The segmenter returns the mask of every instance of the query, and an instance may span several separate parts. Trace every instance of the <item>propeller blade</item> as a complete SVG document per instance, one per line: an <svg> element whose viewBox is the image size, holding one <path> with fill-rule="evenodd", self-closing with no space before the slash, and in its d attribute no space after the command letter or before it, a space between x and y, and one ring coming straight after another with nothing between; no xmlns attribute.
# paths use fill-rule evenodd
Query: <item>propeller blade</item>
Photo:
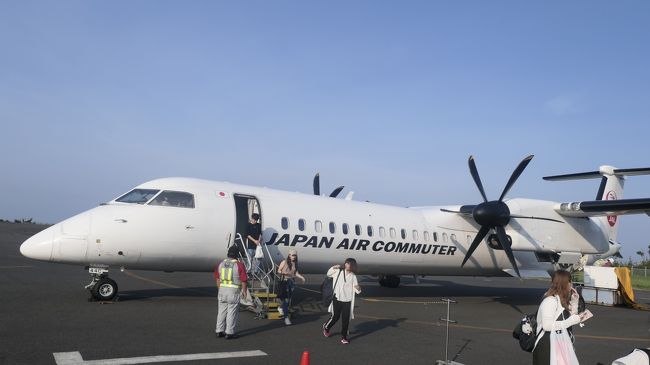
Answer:
<svg viewBox="0 0 650 365"><path fill-rule="evenodd" d="M319 173L316 173L316 174L313 181L313 187L314 195L320 196L320 182Z"/></svg>
<svg viewBox="0 0 650 365"><path fill-rule="evenodd" d="M535 155L529 155L521 161L517 167L513 172L502 193L498 201L502 201L505 196L519 177L534 156Z"/></svg>
<svg viewBox="0 0 650 365"><path fill-rule="evenodd" d="M344 186L339 186L333 191L332 192L329 196L333 198L336 198L344 188Z"/></svg>
<svg viewBox="0 0 650 365"><path fill-rule="evenodd" d="M487 234L489 232L490 228L485 226L482 226L469 248L461 265L462 268L464 265L481 242Z"/></svg>
<svg viewBox="0 0 650 365"><path fill-rule="evenodd" d="M566 223L564 222L559 220L548 218L538 217L530 216L512 215L511 213L510 217L512 218L525 219L544 220L559 223Z"/></svg>
<svg viewBox="0 0 650 365"><path fill-rule="evenodd" d="M488 200L484 191L484 189L479 175L475 164L474 157L470 156L468 161L469 169L470 167L470 172L485 202L489 201Z"/></svg>
<svg viewBox="0 0 650 365"><path fill-rule="evenodd" d="M511 242L509 241L506 233L504 227L500 226L496 226L495 228L501 244L513 268L519 277L521 278L521 276L515 260L513 252L511 248Z"/></svg>

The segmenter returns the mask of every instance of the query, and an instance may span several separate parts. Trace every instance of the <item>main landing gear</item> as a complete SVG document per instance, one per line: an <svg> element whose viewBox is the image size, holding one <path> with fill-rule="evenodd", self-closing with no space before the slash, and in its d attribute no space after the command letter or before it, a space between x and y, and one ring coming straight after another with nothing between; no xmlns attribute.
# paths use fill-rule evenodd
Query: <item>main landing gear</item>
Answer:
<svg viewBox="0 0 650 365"><path fill-rule="evenodd" d="M400 277L395 275L383 275L379 277L379 282L380 286L384 287L395 288L399 287L400 283Z"/></svg>
<svg viewBox="0 0 650 365"><path fill-rule="evenodd" d="M84 288L88 289L91 295L90 301L111 301L117 299L118 288L117 283L108 277L108 271L106 268L90 267L88 270L93 280Z"/></svg>

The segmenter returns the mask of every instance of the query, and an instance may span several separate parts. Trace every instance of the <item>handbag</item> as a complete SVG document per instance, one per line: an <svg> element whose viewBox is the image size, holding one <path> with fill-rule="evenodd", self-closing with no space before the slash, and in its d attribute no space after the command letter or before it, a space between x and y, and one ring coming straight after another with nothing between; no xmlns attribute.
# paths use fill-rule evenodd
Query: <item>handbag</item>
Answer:
<svg viewBox="0 0 650 365"><path fill-rule="evenodd" d="M255 259L260 259L264 258L264 253L262 248L260 243L260 245L257 245L254 256Z"/></svg>
<svg viewBox="0 0 650 365"><path fill-rule="evenodd" d="M322 304L329 306L333 300L334 296L334 288L337 282L342 270L340 268L335 282L333 278L327 277L325 278L320 287L321 294L322 298Z"/></svg>
<svg viewBox="0 0 650 365"><path fill-rule="evenodd" d="M528 314L518 323L514 329L512 334L513 338L517 339L522 350L527 352L531 352L534 350L535 344L537 337L537 323L536 319L537 315L537 311L533 314Z"/></svg>

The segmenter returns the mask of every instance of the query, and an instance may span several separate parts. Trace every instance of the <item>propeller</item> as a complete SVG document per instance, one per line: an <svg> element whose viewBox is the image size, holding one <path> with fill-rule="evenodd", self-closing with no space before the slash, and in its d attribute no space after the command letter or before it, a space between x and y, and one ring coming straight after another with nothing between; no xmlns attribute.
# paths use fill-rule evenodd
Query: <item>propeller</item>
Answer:
<svg viewBox="0 0 650 365"><path fill-rule="evenodd" d="M316 173L316 174L313 181L313 187L314 195L318 195L319 196L321 195L320 190L320 177L319 173ZM336 198L344 188L344 186L340 186L335 189L329 194L329 197Z"/></svg>
<svg viewBox="0 0 650 365"><path fill-rule="evenodd" d="M457 211L442 209L443 212L455 213L467 216L471 216L481 227L471 244L460 266L464 266L484 238L491 230L495 230L504 251L517 275L521 277L512 249L512 244L506 233L505 228L512 218L523 219L534 219L551 221L560 223L564 222L557 220L548 218L536 217L531 217L511 214L508 206L503 200L532 159L534 155L529 155L522 160L512 173L498 200L489 201L485 193L473 156L469 157L468 163L471 175L484 201L477 205L464 205Z"/></svg>

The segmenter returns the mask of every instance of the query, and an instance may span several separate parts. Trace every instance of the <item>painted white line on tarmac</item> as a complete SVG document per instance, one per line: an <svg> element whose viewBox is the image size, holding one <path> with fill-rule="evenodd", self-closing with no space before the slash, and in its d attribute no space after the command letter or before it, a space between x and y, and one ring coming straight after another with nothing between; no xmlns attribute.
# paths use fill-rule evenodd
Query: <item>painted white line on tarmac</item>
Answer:
<svg viewBox="0 0 650 365"><path fill-rule="evenodd" d="M79 352L73 352L53 353L54 358L57 365L122 365L143 364L163 362L193 361L198 360L223 359L248 357L263 356L268 356L264 351L257 350L251 351L226 352L214 353L205 353L177 355L164 355L140 357L93 360L84 361Z"/></svg>

